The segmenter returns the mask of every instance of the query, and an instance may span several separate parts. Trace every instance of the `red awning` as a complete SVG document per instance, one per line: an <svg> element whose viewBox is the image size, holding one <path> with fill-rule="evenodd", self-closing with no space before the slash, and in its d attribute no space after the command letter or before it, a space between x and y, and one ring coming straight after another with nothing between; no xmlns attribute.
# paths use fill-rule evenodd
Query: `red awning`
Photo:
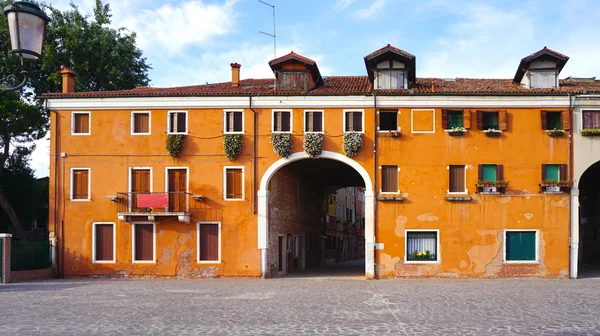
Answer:
<svg viewBox="0 0 600 336"><path fill-rule="evenodd" d="M162 194L137 194L137 206L141 208L151 208L149 207L157 208L161 208L168 207L168 193Z"/></svg>

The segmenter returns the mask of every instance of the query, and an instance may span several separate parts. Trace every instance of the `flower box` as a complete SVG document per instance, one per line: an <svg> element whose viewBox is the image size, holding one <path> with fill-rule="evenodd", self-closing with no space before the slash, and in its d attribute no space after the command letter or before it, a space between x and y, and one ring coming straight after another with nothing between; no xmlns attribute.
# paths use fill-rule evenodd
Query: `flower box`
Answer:
<svg viewBox="0 0 600 336"><path fill-rule="evenodd" d="M504 193L508 185L508 181L479 181L476 185L478 192L486 194L489 194Z"/></svg>
<svg viewBox="0 0 600 336"><path fill-rule="evenodd" d="M544 180L540 185L542 192L547 193L558 193L569 192L573 184L573 181L567 180Z"/></svg>
<svg viewBox="0 0 600 336"><path fill-rule="evenodd" d="M564 136L564 130L554 129L552 130L546 130L545 132L551 137L560 137Z"/></svg>
<svg viewBox="0 0 600 336"><path fill-rule="evenodd" d="M489 129L487 130L483 130L483 132L486 136L491 137L499 137L502 133L502 131L494 129Z"/></svg>
<svg viewBox="0 0 600 336"><path fill-rule="evenodd" d="M466 133L465 132L459 131L451 131L447 133L451 136L462 136Z"/></svg>
<svg viewBox="0 0 600 336"><path fill-rule="evenodd" d="M582 129L580 132L581 135L584 136L600 136L600 129Z"/></svg>
<svg viewBox="0 0 600 336"><path fill-rule="evenodd" d="M399 137L401 136L401 132L399 131L391 131L390 133L392 138L393 136L394 138Z"/></svg>

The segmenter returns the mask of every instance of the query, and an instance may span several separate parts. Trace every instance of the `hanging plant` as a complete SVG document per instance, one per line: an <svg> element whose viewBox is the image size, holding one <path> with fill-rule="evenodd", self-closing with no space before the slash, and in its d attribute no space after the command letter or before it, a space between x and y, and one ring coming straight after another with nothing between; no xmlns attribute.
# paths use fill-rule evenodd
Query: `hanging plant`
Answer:
<svg viewBox="0 0 600 336"><path fill-rule="evenodd" d="M167 136L166 144L166 148L170 156L174 158L178 156L184 146L184 135L177 135L171 134Z"/></svg>
<svg viewBox="0 0 600 336"><path fill-rule="evenodd" d="M318 157L321 153L323 148L323 133L306 133L304 137L303 149L310 157L314 158Z"/></svg>
<svg viewBox="0 0 600 336"><path fill-rule="evenodd" d="M243 145L242 140L242 134L226 134L224 140L224 150L226 157L230 160L235 160L240 153Z"/></svg>
<svg viewBox="0 0 600 336"><path fill-rule="evenodd" d="M283 157L287 157L292 153L292 148L291 135L284 133L273 133L271 137L271 143L274 151L278 156Z"/></svg>
<svg viewBox="0 0 600 336"><path fill-rule="evenodd" d="M352 157L357 155L362 147L363 142L362 139L362 133L354 132L344 133L343 140L343 149L347 157Z"/></svg>

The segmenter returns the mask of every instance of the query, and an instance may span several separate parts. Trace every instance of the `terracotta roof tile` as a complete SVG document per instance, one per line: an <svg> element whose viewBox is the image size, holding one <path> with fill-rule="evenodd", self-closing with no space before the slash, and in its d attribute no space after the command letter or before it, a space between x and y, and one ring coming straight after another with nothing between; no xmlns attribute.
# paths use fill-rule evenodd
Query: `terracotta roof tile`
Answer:
<svg viewBox="0 0 600 336"><path fill-rule="evenodd" d="M315 62L314 60L307 58L292 51L288 54L280 57L269 61L269 65L271 65L279 63L286 61L290 59L297 59L305 63L310 64L314 64Z"/></svg>
<svg viewBox="0 0 600 336"><path fill-rule="evenodd" d="M389 50L392 50L398 53L403 55L408 58L414 58L415 56L401 49L395 47L389 44L387 44L387 45L365 56L365 60L375 56L383 53Z"/></svg>
<svg viewBox="0 0 600 336"><path fill-rule="evenodd" d="M274 79L246 79L240 81L240 86L235 87L229 82L190 86L166 88L140 87L131 90L63 93L45 93L42 98L74 98L135 97L184 96L232 96L267 95L313 95L318 96L333 95L363 95L371 93L371 85L367 76L330 76L325 78L322 86L312 90L302 92L274 90ZM412 86L412 94L435 95L552 95L576 94L584 92L591 93L600 93L600 80L588 80L566 79L560 80L560 89L527 89L513 83L511 79L488 79L458 78L451 80L436 78L417 78L417 82ZM377 95L407 95L411 93L407 90L374 90ZM435 83L435 91L432 91L431 83Z"/></svg>

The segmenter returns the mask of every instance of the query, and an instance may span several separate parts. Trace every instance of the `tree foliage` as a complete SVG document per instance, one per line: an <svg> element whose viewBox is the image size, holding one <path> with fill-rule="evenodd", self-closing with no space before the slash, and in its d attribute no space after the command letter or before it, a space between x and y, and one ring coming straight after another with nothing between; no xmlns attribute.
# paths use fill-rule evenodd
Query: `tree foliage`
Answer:
<svg viewBox="0 0 600 336"><path fill-rule="evenodd" d="M137 86L145 86L149 84L148 72L150 68L136 44L136 34L124 28L115 29L111 27L110 4L97 0L92 15L82 14L73 2L69 10L61 11L46 4L40 5L52 19L47 28L43 53L39 62L26 62L23 66L29 71L31 79L27 86L18 93L0 93L0 220L8 215L17 213L10 218L16 231L22 231L16 217L27 220L19 202L31 203L29 198L12 197L18 193L14 186L26 185L34 175L28 167L28 157L33 148L31 141L43 138L47 134L48 116L39 99L44 92L61 92L62 80L58 72L63 65L72 69L79 75L75 83L75 91L97 91L131 89ZM0 78L9 74L18 75L22 68L20 59L10 53L10 41L7 20L0 18ZM12 0L0 0L2 9L13 2ZM12 84L4 81L0 85ZM13 183L9 189L7 182Z"/></svg>

